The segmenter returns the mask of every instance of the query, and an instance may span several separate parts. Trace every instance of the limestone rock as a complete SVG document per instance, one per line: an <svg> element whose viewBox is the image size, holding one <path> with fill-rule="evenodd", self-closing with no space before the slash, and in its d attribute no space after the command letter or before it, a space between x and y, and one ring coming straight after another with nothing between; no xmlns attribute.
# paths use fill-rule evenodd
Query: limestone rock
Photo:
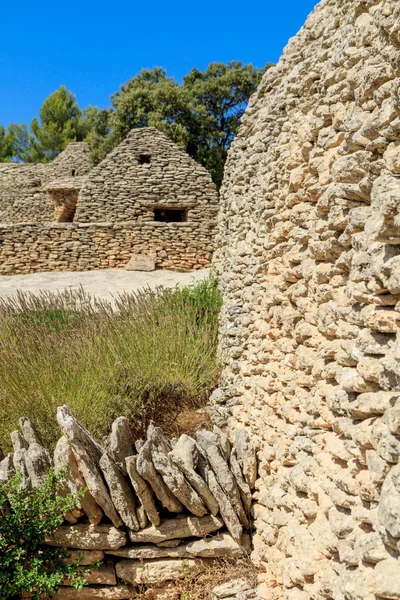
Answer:
<svg viewBox="0 0 400 600"><path fill-rule="evenodd" d="M130 540L135 543L157 543L171 539L191 537L203 537L218 530L223 527L223 521L217 517L207 516L201 518L188 516L189 517L170 519L163 521L157 527L153 525L137 532L129 532Z"/></svg>
<svg viewBox="0 0 400 600"><path fill-rule="evenodd" d="M178 467L189 482L196 491L207 507L212 515L216 516L218 512L218 505L209 488L202 477L201 478L195 470L198 463L198 449L195 441L185 434L182 434L169 455L174 464Z"/></svg>
<svg viewBox="0 0 400 600"><path fill-rule="evenodd" d="M124 581L131 583L148 583L146 584L159 583L178 579L182 579L190 572L196 572L201 569L206 567L206 563L201 559L165 559L163 560L156 560L143 562L134 560L123 560L116 564L116 572L118 577Z"/></svg>
<svg viewBox="0 0 400 600"><path fill-rule="evenodd" d="M163 558L167 557L174 558L186 558L201 557L206 558L229 557L238 557L243 555L245 551L243 546L234 541L232 537L226 533L219 533L214 536L192 541L186 544L180 544L174 547L170 547L148 544L138 545L131 547L127 546L118 550L108 552L115 556L139 560L145 560Z"/></svg>
<svg viewBox="0 0 400 600"><path fill-rule="evenodd" d="M378 563L375 568L373 573L374 581L373 592L379 597L392 599L396 599L400 598L399 578L400 568L400 561L393 558L389 558Z"/></svg>
<svg viewBox="0 0 400 600"><path fill-rule="evenodd" d="M388 531L393 537L400 537L400 465L395 465L389 472L386 477L382 487L379 505L379 521Z"/></svg>
<svg viewBox="0 0 400 600"><path fill-rule="evenodd" d="M14 460L12 454L5 456L0 463L0 485L8 482L15 473Z"/></svg>
<svg viewBox="0 0 400 600"><path fill-rule="evenodd" d="M159 500L168 511L179 513L183 511L183 505L175 497L169 489L160 475L155 468L152 459L152 450L150 440L147 440L138 453L136 464L136 468L139 474L147 481ZM152 520L148 514L150 521Z"/></svg>
<svg viewBox="0 0 400 600"><path fill-rule="evenodd" d="M155 259L145 255L139 254L135 254L131 256L129 261L125 267L126 270L131 271L155 271Z"/></svg>
<svg viewBox="0 0 400 600"><path fill-rule="evenodd" d="M247 580L243 578L238 578L226 583L220 585L213 588L212 593L212 600L218 600L228 598L236 598L239 592L243 592L251 590L251 586Z"/></svg>
<svg viewBox="0 0 400 600"><path fill-rule="evenodd" d="M57 442L53 457L55 470L65 469L66 473L64 483L64 495L69 493L76 494L81 489L85 489L85 493L78 503L78 509L82 509L83 513L87 515L91 524L98 525L102 519L103 513L93 497L87 489L85 481L79 471L77 461L70 445L66 437L62 436ZM71 523L75 523L77 519L83 514L78 511L75 517L72 515L66 517Z"/></svg>
<svg viewBox="0 0 400 600"><path fill-rule="evenodd" d="M210 466L206 457L202 450L200 450L198 460L198 466L201 476L206 482L210 490L217 502L221 516L230 533L236 542L240 542L242 534L242 526L236 513L228 497L222 489L218 482L214 473Z"/></svg>
<svg viewBox="0 0 400 600"><path fill-rule="evenodd" d="M25 452L25 463L27 471L32 487L39 487L43 484L47 474L52 464L52 460L48 451L39 444L35 442L31 442L28 449Z"/></svg>
<svg viewBox="0 0 400 600"><path fill-rule="evenodd" d="M127 482L115 463L105 452L100 459L99 464L102 471L110 492L111 498L116 509L121 517L123 522L129 529L138 530L139 524L136 515L136 503L135 498Z"/></svg>
<svg viewBox="0 0 400 600"><path fill-rule="evenodd" d="M244 527L249 527L249 523L242 505L240 494L234 477L220 451L218 445L218 437L210 432L202 430L197 433L197 439L200 446L206 454L212 468L219 484L227 495L238 516L241 523Z"/></svg>
<svg viewBox="0 0 400 600"><path fill-rule="evenodd" d="M28 446L33 443L35 443L43 446L43 444L38 433L37 432L32 422L29 418L25 417L21 417L18 422L24 439Z"/></svg>
<svg viewBox="0 0 400 600"><path fill-rule="evenodd" d="M156 526L160 524L160 519L153 497L152 490L137 470L136 466L137 460L137 456L131 456L126 458L126 468L133 487L145 511L148 518L152 524Z"/></svg>
<svg viewBox="0 0 400 600"><path fill-rule="evenodd" d="M103 509L105 514L109 517L115 527L120 527L123 523L116 511L103 479L99 466L99 461L104 451L87 430L83 428L75 418L70 410L66 405L57 409L57 420L65 436L68 440L73 450L78 466L80 472L84 478L89 491L99 506Z"/></svg>
<svg viewBox="0 0 400 600"><path fill-rule="evenodd" d="M64 525L60 526L45 543L51 546L56 546L75 549L90 550L115 550L126 544L127 538L125 533L109 525L88 525L79 523L77 524L68 526Z"/></svg>
<svg viewBox="0 0 400 600"><path fill-rule="evenodd" d="M252 501L252 495L249 487L244 478L238 461L236 455L235 449L232 449L229 462L230 468L234 477L239 490L243 505L246 511L249 512L251 507Z"/></svg>
<svg viewBox="0 0 400 600"><path fill-rule="evenodd" d="M153 464L162 477L165 483L169 489L180 502L192 513L197 516L202 517L207 513L207 509L197 493L185 478L181 471L176 467L169 456L171 449L169 444L159 429L150 425L148 432L148 437L151 443L151 452Z"/></svg>
<svg viewBox="0 0 400 600"><path fill-rule="evenodd" d="M117 465L123 475L127 475L125 460L128 457L136 454L134 443L132 436L128 419L125 417L119 417L113 422L110 435L106 447L108 453Z"/></svg>

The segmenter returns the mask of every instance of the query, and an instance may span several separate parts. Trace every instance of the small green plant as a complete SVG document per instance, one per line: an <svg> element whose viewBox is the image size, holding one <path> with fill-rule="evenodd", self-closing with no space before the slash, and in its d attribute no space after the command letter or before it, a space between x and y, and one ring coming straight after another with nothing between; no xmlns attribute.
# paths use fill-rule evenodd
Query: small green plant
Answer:
<svg viewBox="0 0 400 600"><path fill-rule="evenodd" d="M13 600L21 597L22 591L29 592L34 600L38 600L42 594L54 594L63 580L67 578L72 586L80 590L87 582L77 564L66 561L68 554L66 550L43 545L44 540L63 522L65 513L74 509L81 494L71 494L61 498L59 494L64 476L62 472L56 473L51 469L45 479L43 485L30 491L21 486L22 477L19 472L6 483L0 486L0 600Z"/></svg>

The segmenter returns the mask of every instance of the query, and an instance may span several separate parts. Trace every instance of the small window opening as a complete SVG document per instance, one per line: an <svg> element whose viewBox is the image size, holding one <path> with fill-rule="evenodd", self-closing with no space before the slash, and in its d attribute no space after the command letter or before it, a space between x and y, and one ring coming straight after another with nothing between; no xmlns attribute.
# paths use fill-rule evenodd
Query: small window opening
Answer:
<svg viewBox="0 0 400 600"><path fill-rule="evenodd" d="M75 177L76 175L76 171L74 168L71 173L72 177Z"/></svg>
<svg viewBox="0 0 400 600"><path fill-rule="evenodd" d="M184 209L154 209L154 220L158 222L163 222L167 223L174 222L183 222L187 221L187 211Z"/></svg>
<svg viewBox="0 0 400 600"><path fill-rule="evenodd" d="M140 165L146 164L150 164L151 160L151 156L148 154L140 154L138 160L138 161Z"/></svg>

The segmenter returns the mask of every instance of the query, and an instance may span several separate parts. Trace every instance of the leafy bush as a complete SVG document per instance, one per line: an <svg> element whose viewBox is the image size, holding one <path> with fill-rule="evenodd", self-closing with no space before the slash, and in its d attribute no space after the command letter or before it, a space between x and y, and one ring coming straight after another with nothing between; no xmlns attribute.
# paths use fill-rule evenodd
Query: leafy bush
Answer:
<svg viewBox="0 0 400 600"><path fill-rule="evenodd" d="M16 428L19 416L28 416L36 423L43 438L51 446L59 434L54 426L57 405L68 404L82 423L98 437L108 433L112 420L121 415L130 418L134 434L141 435L151 418L167 428L181 410L194 410L205 404L210 391L216 384L220 368L216 359L217 340L217 319L220 303L220 296L216 282L209 280L191 288L144 290L135 294L125 294L115 298L114 305L90 300L82 291L26 297L21 295L14 301L3 301L0 305L0 438L2 445L9 445L9 432Z"/></svg>
<svg viewBox="0 0 400 600"><path fill-rule="evenodd" d="M77 564L66 562L67 552L61 549L42 546L44 540L64 521L64 514L76 506L79 495L70 495L63 497L57 495L62 485L63 473L56 474L51 469L42 486L29 491L21 487L22 478L20 474L15 475L9 482L0 486L0 600L8 600L21 597L22 591L31 592L34 600L39 599L41 594L56 592L63 579L68 579L73 587L80 589L86 584L86 579L81 576Z"/></svg>

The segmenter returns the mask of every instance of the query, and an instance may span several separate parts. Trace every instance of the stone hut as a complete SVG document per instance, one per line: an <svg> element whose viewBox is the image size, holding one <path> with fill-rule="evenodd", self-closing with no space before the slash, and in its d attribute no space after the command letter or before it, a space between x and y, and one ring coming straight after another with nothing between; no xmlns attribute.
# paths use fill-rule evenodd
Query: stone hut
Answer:
<svg viewBox="0 0 400 600"><path fill-rule="evenodd" d="M0 273L54 270L82 270L126 266L132 257L140 257L134 264L145 263L149 269L154 267L185 270L204 268L210 265L215 235L218 206L218 193L208 172L154 127L132 130L125 140L95 168L90 171L89 148L86 143L72 143L53 163L46 165L0 165Z"/></svg>
<svg viewBox="0 0 400 600"><path fill-rule="evenodd" d="M268 71L250 102L239 133L230 150L221 195L218 244L215 260L224 298L221 322L221 355L224 365L221 389L214 394L220 425L227 424L231 434L245 424L257 447L260 464L253 509L255 520L253 557L259 568L259 599L318 600L369 600L400 598L400 227L400 3L396 0L323 0L309 17L298 35L290 41L278 65Z"/></svg>

